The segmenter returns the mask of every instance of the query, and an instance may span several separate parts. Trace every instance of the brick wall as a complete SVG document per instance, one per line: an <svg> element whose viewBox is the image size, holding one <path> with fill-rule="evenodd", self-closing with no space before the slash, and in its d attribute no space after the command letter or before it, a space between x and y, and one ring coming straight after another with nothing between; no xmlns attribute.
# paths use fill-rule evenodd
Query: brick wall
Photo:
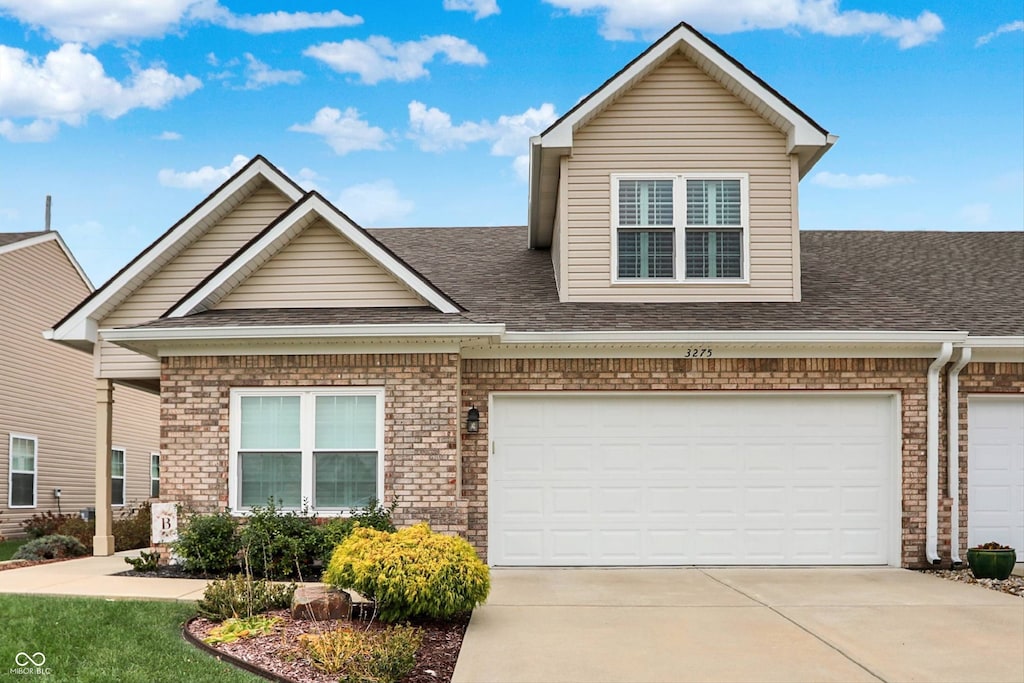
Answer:
<svg viewBox="0 0 1024 683"><path fill-rule="evenodd" d="M962 559L966 561L969 498L968 493L968 401L970 395L1024 394L1024 363L969 363L961 372L959 380L959 403L960 503L960 551Z"/></svg>
<svg viewBox="0 0 1024 683"><path fill-rule="evenodd" d="M482 555L486 556L487 530L487 458L488 395L495 391L687 391L854 390L897 391L901 393L903 517L902 522L902 564L912 568L926 565L925 555L927 370L930 359L486 359L463 359L462 364L462 411L475 404L481 411L481 431L462 440L463 493L469 503L468 537ZM949 500L940 500L940 510L945 510L945 523L939 522L949 545ZM946 476L940 470L940 492Z"/></svg>
<svg viewBox="0 0 1024 683"><path fill-rule="evenodd" d="M409 524L425 520L437 531L464 532L466 525L466 503L457 498L457 434L460 419L458 396L458 354L368 354L344 355L172 357L163 359L161 385L162 500L183 502L198 511L210 512L228 506L229 410L231 387L370 386L385 388L385 503L397 499L396 524Z"/></svg>

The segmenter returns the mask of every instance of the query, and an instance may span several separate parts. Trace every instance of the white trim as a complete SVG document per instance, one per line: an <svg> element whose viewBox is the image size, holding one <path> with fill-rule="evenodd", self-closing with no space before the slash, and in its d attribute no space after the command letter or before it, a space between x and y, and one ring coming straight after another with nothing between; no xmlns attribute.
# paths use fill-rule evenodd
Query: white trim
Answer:
<svg viewBox="0 0 1024 683"><path fill-rule="evenodd" d="M239 468L238 459L241 440L241 398L245 396L298 396L300 400L300 496L303 501L308 501L310 511L318 516L344 516L352 513L351 508L318 510L315 506L314 456L315 410L312 406L317 396L374 396L376 405L377 497L378 501L384 501L385 421L385 388L381 386L318 386L281 386L235 387L230 389L229 410L229 459L228 478L229 508L232 514L243 516L251 512L249 508L240 506Z"/></svg>
<svg viewBox="0 0 1024 683"><path fill-rule="evenodd" d="M159 487L161 479L160 471L161 465L161 452L150 452L150 479L149 498L159 498L159 492L155 497L153 494L153 482L155 481ZM153 458L157 459L158 476L154 478L153 475Z"/></svg>
<svg viewBox="0 0 1024 683"><path fill-rule="evenodd" d="M32 509L37 507L38 501L39 457L39 440L37 436L13 432L9 434L8 469L8 497L7 508L12 509ZM13 474L31 474L24 470L15 470L13 466L13 443L15 439L33 442L33 465L34 469L31 473L33 477L32 505L13 505L11 496L13 495Z"/></svg>
<svg viewBox="0 0 1024 683"><path fill-rule="evenodd" d="M967 332L865 331L819 330L745 331L700 330L638 331L615 331L543 332L507 332L501 336L504 343L570 344L577 343L688 343L704 341L713 342L757 343L803 343L808 344L861 343L935 344L944 342L963 343L967 338Z"/></svg>
<svg viewBox="0 0 1024 683"><path fill-rule="evenodd" d="M111 463L111 480L119 478L122 480L122 503L118 504L113 503L113 486L111 482L111 499L110 503L111 507L117 508L124 507L127 503L128 498L127 485L127 452L124 447L116 446L112 446L110 455ZM120 451L123 459L122 473L122 477L116 477L113 473L112 463L113 457L115 451Z"/></svg>
<svg viewBox="0 0 1024 683"><path fill-rule="evenodd" d="M1024 336L969 336L966 342L973 348L972 362L1001 362L1024 363Z"/></svg>
<svg viewBox="0 0 1024 683"><path fill-rule="evenodd" d="M461 310L424 279L387 251L321 197L314 194L307 197L283 219L201 287L167 312L167 317L176 318L210 308L283 247L316 216L322 219L368 257L437 310L446 313L457 313Z"/></svg>
<svg viewBox="0 0 1024 683"><path fill-rule="evenodd" d="M902 440L902 397L900 391L880 390L854 390L735 390L639 391L493 391L488 393L486 418L488 422L487 433L487 474L489 483L495 451L493 421L495 398L541 396L580 397L667 396L763 396L772 395L791 396L795 394L821 396L847 396L854 395L885 396L892 399L894 421L889 474L891 487L887 509L890 515L889 522L888 566L902 567ZM490 502L488 498L487 515L488 539L494 539Z"/></svg>
<svg viewBox="0 0 1024 683"><path fill-rule="evenodd" d="M241 191L258 177L270 183L293 202L301 198L302 192L262 158L256 158L247 168L209 197L190 215L152 245L151 249L105 285L106 291L90 301L61 324L43 334L48 339L59 341L96 343L95 330L98 319L105 317L105 313L100 313L112 301L122 299L130 293L141 280L160 267L159 262L177 243L221 210L223 204Z"/></svg>

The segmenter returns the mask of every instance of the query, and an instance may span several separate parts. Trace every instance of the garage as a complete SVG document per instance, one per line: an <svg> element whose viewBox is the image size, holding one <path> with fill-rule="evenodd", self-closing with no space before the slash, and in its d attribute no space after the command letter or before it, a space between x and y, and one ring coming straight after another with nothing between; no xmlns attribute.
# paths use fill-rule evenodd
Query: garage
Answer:
<svg viewBox="0 0 1024 683"><path fill-rule="evenodd" d="M968 400L968 544L972 546L992 540L1017 548L1019 562L1024 560L1024 396L970 396Z"/></svg>
<svg viewBox="0 0 1024 683"><path fill-rule="evenodd" d="M852 392L718 393L704 392L680 394L495 394L491 396L488 522L490 563L497 566L754 565L867 565L896 563L898 556L898 398L892 394Z"/></svg>

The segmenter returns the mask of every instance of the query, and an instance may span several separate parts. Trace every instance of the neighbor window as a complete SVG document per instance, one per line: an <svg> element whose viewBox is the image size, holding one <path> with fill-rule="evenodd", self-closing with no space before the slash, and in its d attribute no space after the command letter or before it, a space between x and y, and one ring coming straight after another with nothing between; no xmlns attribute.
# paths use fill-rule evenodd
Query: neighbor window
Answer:
<svg viewBox="0 0 1024 683"><path fill-rule="evenodd" d="M123 506L125 502L125 449L121 448L113 448L111 451L111 504L114 506Z"/></svg>
<svg viewBox="0 0 1024 683"><path fill-rule="evenodd" d="M150 477L151 481L151 489L150 496L153 498L158 498L160 494L160 453L151 453L151 473Z"/></svg>
<svg viewBox="0 0 1024 683"><path fill-rule="evenodd" d="M232 453L231 496L235 509L266 505L269 499L286 508L296 509L306 506L318 511L340 511L366 506L371 499L382 497L383 391L378 389L326 389L290 390L237 389L232 393L231 420Z"/></svg>
<svg viewBox="0 0 1024 683"><path fill-rule="evenodd" d="M687 175L613 176L615 272L617 281L654 280L738 280L745 278L745 247L747 240L747 176L743 174Z"/></svg>
<svg viewBox="0 0 1024 683"><path fill-rule="evenodd" d="M11 434L9 440L9 507L36 507L36 486L37 450L38 442L37 437Z"/></svg>

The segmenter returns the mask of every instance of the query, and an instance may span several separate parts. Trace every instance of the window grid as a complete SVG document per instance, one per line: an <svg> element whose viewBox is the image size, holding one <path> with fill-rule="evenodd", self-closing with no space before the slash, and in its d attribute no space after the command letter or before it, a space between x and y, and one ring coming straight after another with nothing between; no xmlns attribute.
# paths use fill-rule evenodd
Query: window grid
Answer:
<svg viewBox="0 0 1024 683"><path fill-rule="evenodd" d="M38 439L33 436L10 434L9 439L9 486L8 507L15 508L35 508L37 503Z"/></svg>
<svg viewBox="0 0 1024 683"><path fill-rule="evenodd" d="M151 485L150 496L153 498L158 498L160 494L160 453L151 453L150 470L150 475Z"/></svg>
<svg viewBox="0 0 1024 683"><path fill-rule="evenodd" d="M120 507L125 504L126 486L126 452L124 448L111 448L111 506Z"/></svg>

